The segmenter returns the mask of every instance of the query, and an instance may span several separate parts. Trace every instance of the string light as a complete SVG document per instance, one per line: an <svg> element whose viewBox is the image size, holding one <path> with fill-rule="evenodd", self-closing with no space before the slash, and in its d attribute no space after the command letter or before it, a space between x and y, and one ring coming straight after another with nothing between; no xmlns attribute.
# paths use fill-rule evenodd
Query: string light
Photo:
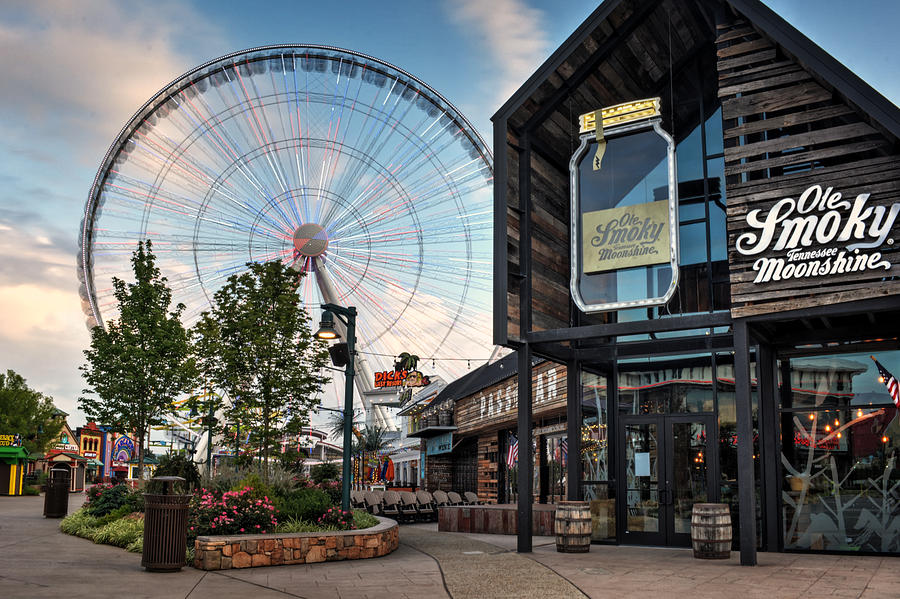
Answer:
<svg viewBox="0 0 900 599"><path fill-rule="evenodd" d="M887 443L889 439L888 438L886 435L882 437L882 441L883 443Z"/></svg>
<svg viewBox="0 0 900 599"><path fill-rule="evenodd" d="M825 431L828 432L832 431L831 430L831 426L830 425L826 425L825 427Z"/></svg>
<svg viewBox="0 0 900 599"><path fill-rule="evenodd" d="M836 436L839 440L842 436L842 433L840 432L839 431L836 435Z"/></svg>
<svg viewBox="0 0 900 599"><path fill-rule="evenodd" d="M810 414L809 417L810 420L814 420L815 419L815 415L814 414Z"/></svg>
<svg viewBox="0 0 900 599"><path fill-rule="evenodd" d="M863 416L863 413L861 409L859 409L857 413L857 417L860 418Z"/></svg>

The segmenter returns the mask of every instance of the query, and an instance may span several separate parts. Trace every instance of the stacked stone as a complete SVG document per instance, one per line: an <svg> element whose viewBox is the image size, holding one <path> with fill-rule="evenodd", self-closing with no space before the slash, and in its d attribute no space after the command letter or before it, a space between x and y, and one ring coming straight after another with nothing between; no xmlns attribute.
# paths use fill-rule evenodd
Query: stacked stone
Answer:
<svg viewBox="0 0 900 599"><path fill-rule="evenodd" d="M297 564L372 558L386 555L397 549L399 542L398 526L395 522L384 519L379 525L364 531L345 531L330 533L308 533L249 535L234 537L215 536L199 537L195 542L195 567L204 570L219 570L290 564Z"/></svg>

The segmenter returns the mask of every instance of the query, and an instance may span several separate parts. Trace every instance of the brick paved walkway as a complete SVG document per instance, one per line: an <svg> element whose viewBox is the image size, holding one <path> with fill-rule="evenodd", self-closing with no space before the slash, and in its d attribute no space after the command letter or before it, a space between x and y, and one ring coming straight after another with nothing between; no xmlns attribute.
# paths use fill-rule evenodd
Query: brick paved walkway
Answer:
<svg viewBox="0 0 900 599"><path fill-rule="evenodd" d="M900 558L782 554L760 554L758 568L740 567L735 554L729 561L696 561L688 550L628 547L592 546L588 554L557 554L552 537L534 537L534 553L523 555L515 553L515 536L438 533L434 523L400 527L401 548L388 556L377 559L221 572L203 572L187 567L179 573L155 574L142 571L139 555L59 533L57 521L42 518L42 497L0 497L0 598L93 598L110 587L130 598L210 598L251 597L263 599L291 597L341 599L468 598L539 597L543 599L585 597L671 597L753 599L804 598L829 596L873 599L900 597ZM70 505L80 504L83 496L72 495Z"/></svg>

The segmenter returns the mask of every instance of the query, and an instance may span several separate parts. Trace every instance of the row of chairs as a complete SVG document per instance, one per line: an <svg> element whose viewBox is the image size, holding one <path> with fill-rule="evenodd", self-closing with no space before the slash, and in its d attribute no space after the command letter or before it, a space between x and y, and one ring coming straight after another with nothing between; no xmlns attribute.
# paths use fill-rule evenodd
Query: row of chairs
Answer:
<svg viewBox="0 0 900 599"><path fill-rule="evenodd" d="M460 505L479 505L483 503L474 492L466 492L461 496L454 492L435 491L434 493L422 490L416 492L404 491L354 491L350 492L353 507L366 510L370 513L396 519L403 522L409 522L438 521L438 507Z"/></svg>

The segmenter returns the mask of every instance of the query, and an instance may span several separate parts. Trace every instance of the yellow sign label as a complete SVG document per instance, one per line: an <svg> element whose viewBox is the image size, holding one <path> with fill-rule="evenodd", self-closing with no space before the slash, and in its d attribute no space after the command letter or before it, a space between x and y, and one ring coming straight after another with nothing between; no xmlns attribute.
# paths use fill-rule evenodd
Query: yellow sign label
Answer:
<svg viewBox="0 0 900 599"><path fill-rule="evenodd" d="M668 263L670 245L668 200L654 202L584 213L582 219L583 225L582 250L584 274L588 274L655 264Z"/></svg>

